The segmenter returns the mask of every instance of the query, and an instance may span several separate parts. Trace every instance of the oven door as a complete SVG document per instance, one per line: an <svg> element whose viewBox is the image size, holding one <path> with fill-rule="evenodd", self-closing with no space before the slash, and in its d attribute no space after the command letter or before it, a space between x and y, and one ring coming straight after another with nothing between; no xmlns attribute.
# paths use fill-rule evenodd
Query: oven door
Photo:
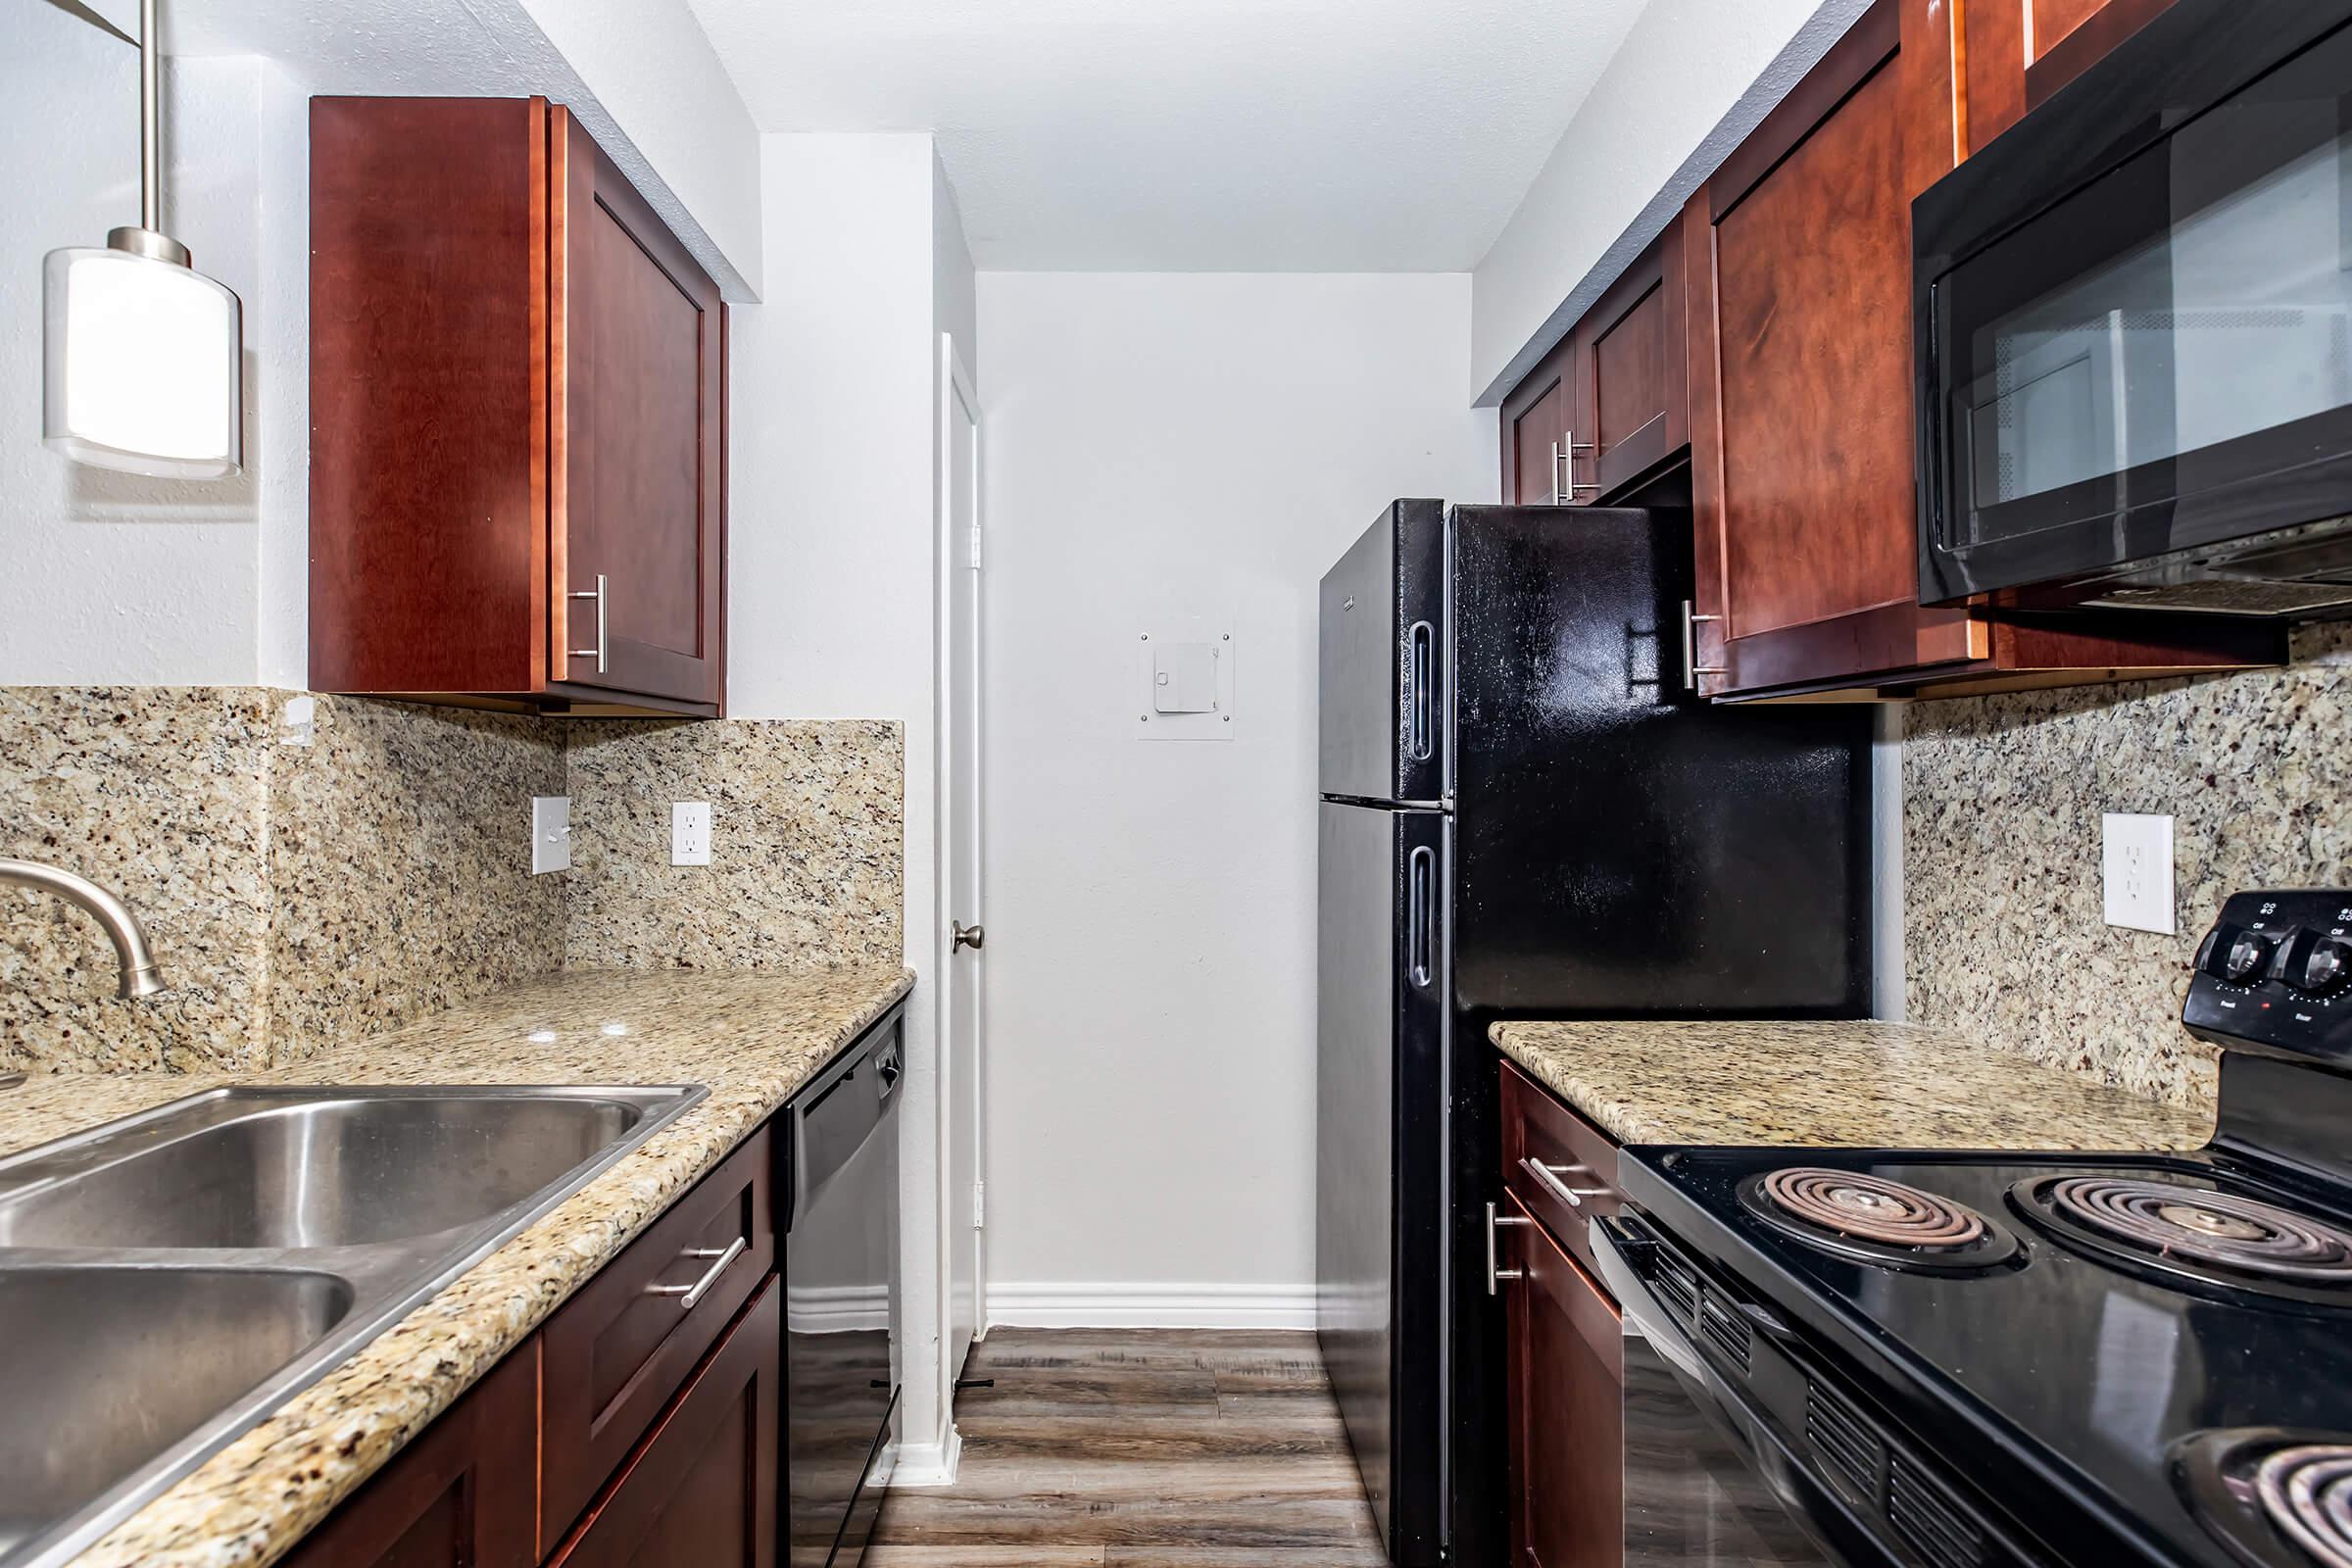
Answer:
<svg viewBox="0 0 2352 1568"><path fill-rule="evenodd" d="M2294 10L2294 27L2275 26L2271 8L2189 0L2000 137L1920 198L1916 211L1923 603L1999 590L2003 601L2296 613L2352 598L2352 40L2335 0ZM2283 603L2258 584L2305 583ZM2129 125L2141 141L2117 145L2117 128ZM2151 585L2206 584L2169 594Z"/></svg>
<svg viewBox="0 0 2352 1568"><path fill-rule="evenodd" d="M1713 1367L1651 1278L1645 1254L1654 1248L1618 1220L1598 1220L1589 1230L1600 1275L1620 1304L1624 1334L1623 1568L1891 1568L1900 1561L1874 1544L1848 1508L1803 1468L1768 1414Z"/></svg>

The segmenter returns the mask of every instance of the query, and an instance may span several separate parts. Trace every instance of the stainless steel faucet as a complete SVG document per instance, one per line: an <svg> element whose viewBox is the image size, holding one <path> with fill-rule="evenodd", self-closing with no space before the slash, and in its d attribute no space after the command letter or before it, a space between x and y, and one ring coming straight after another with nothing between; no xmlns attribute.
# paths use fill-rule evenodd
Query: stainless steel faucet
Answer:
<svg viewBox="0 0 2352 1568"><path fill-rule="evenodd" d="M152 996L167 989L137 919L119 898L83 876L41 862L0 857L0 882L14 882L50 891L80 906L96 920L115 947L120 968L119 997L126 1000Z"/></svg>

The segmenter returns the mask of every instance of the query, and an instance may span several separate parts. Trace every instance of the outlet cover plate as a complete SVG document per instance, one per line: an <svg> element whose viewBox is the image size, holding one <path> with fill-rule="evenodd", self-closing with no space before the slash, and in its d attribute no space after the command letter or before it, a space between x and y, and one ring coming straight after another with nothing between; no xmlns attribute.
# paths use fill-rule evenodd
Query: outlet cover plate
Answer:
<svg viewBox="0 0 2352 1568"><path fill-rule="evenodd" d="M2174 818L2168 814L2103 813L2102 822L2103 912L2106 925L2170 935L2178 935L2174 855Z"/></svg>
<svg viewBox="0 0 2352 1568"><path fill-rule="evenodd" d="M672 837L670 860L674 866L710 865L711 861L711 808L709 802L676 802L672 808Z"/></svg>
<svg viewBox="0 0 2352 1568"><path fill-rule="evenodd" d="M567 796L532 798L531 850L531 870L533 875L568 870L570 866L570 801Z"/></svg>

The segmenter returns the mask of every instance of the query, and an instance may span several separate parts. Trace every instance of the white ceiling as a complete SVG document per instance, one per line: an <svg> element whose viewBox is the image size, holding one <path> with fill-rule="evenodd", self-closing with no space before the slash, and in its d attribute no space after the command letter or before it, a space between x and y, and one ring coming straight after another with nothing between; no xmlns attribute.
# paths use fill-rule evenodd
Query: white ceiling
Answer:
<svg viewBox="0 0 2352 1568"><path fill-rule="evenodd" d="M934 130L976 263L984 270L1465 270L1484 256L1641 9L1644 0L689 0L755 118L767 130Z"/></svg>

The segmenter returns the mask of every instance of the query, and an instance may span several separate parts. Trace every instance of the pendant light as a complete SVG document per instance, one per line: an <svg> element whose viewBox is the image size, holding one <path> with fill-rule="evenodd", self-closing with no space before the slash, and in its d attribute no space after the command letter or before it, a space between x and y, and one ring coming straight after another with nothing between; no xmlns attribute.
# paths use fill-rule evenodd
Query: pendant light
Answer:
<svg viewBox="0 0 2352 1568"><path fill-rule="evenodd" d="M44 443L81 464L162 477L208 479L236 474L242 466L241 309L236 293L192 269L189 249L160 230L162 203L159 0L140 0L141 222L112 229L104 247L55 249L44 261Z"/></svg>

